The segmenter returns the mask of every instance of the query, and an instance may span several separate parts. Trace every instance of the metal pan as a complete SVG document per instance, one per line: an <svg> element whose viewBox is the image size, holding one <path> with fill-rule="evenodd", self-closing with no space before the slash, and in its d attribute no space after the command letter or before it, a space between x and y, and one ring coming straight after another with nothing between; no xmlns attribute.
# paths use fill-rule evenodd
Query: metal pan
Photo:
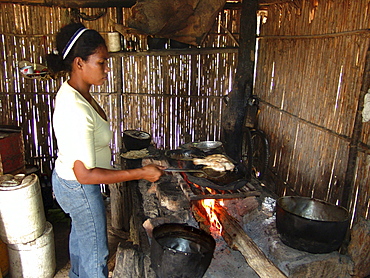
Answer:
<svg viewBox="0 0 370 278"><path fill-rule="evenodd" d="M170 159L177 160L188 161L192 161L194 157L195 158L203 158L205 157L205 153L199 150L195 149L176 149L174 150L169 150L165 151L165 156Z"/></svg>
<svg viewBox="0 0 370 278"><path fill-rule="evenodd" d="M193 173L201 173L201 177L208 178L217 178L221 177L225 175L227 171L216 171L208 168L198 169L190 169L172 168L168 168L163 171L170 172L174 172Z"/></svg>

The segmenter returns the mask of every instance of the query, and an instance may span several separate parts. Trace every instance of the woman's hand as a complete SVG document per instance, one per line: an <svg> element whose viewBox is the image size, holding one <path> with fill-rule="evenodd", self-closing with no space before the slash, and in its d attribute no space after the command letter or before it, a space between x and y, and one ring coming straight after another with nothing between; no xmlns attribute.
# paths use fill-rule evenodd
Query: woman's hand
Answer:
<svg viewBox="0 0 370 278"><path fill-rule="evenodd" d="M145 170L143 179L147 180L151 182L155 182L156 181L162 176L164 172L162 171L166 168L165 167L153 164L148 165L141 168L144 172Z"/></svg>

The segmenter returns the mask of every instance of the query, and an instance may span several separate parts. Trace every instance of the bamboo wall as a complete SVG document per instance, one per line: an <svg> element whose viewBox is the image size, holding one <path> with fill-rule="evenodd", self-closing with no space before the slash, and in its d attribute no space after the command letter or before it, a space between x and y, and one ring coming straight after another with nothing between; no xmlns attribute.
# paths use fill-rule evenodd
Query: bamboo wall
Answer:
<svg viewBox="0 0 370 278"><path fill-rule="evenodd" d="M223 52L204 51L200 55L197 51L173 52L164 50L160 55L146 53L147 45L145 36L137 35L135 39L138 43L137 48L140 52L113 53L109 61L111 70L107 83L102 86L92 88L93 95L103 107L111 121L111 127L114 132L112 147L115 164L120 154L122 132L127 129L140 129L151 133L157 147L171 149L190 141L219 139L223 97L231 90L237 59L237 49ZM20 74L18 62L24 60L45 65L44 55L52 51L55 33L73 18L69 9L54 7L30 6L2 3L0 18L0 44L1 54L0 98L1 124L18 125L23 128L25 139L27 163L39 165L44 173L50 174L57 152L57 148L51 124L51 117L56 93L66 76L56 80L48 79L28 79ZM225 10L220 13L214 26L205 39L202 48L213 47L233 47L236 45L219 23L238 36L239 10ZM112 31L111 20L118 23L117 16L122 17L124 25L129 15L129 9L121 9L109 8L104 16L94 21L82 21L88 28L97 29L106 39L108 31ZM79 11L89 15L99 14L103 9L84 8Z"/></svg>
<svg viewBox="0 0 370 278"><path fill-rule="evenodd" d="M370 169L369 158L369 123L364 123L361 140L367 147L360 149L357 159L356 178L352 192L344 192L350 142L353 136L355 120L363 78L366 52L369 47L370 35L369 0L349 1L314 1L304 0L269 7L267 21L261 27L256 75L255 93L263 99L259 125L267 134L271 144L271 167L281 181L276 184L276 191L281 195L295 194L314 197L346 206L342 201L342 194L350 194L352 216L369 218L370 179L368 174Z"/></svg>

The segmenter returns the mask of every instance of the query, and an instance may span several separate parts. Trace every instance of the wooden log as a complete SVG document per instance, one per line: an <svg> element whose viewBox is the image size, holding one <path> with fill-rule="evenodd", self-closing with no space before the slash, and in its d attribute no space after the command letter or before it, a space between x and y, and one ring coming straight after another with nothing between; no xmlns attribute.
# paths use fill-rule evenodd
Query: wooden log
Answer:
<svg viewBox="0 0 370 278"><path fill-rule="evenodd" d="M124 277L145 277L143 271L142 257L141 253L136 246L129 242L125 242L125 244L119 244L117 248L115 268L113 272L113 278Z"/></svg>
<svg viewBox="0 0 370 278"><path fill-rule="evenodd" d="M130 225L130 219L132 212L131 190L127 184L128 183L117 183L109 185L110 190L111 204L111 224L113 228L118 230L122 230L129 233Z"/></svg>
<svg viewBox="0 0 370 278"><path fill-rule="evenodd" d="M209 233L210 233L210 225L211 225L208 218L207 217L207 213L203 206L201 201L193 201L192 204L192 210L194 217L199 224L200 228L205 231Z"/></svg>
<svg viewBox="0 0 370 278"><path fill-rule="evenodd" d="M132 190L132 208L133 212L130 221L130 240L135 244L139 246L141 252L145 254L150 254L150 244L145 230L143 224L146 219L144 212L143 205L143 198L138 187L138 181L130 181L129 183Z"/></svg>
<svg viewBox="0 0 370 278"><path fill-rule="evenodd" d="M248 264L260 277L264 278L282 278L287 276L270 261L254 242L244 231L242 227L237 223L236 219L229 215L227 211L221 206L216 204L215 207L215 212L217 215L218 219L222 226L222 235L225 240L231 248L238 250L245 258Z"/></svg>

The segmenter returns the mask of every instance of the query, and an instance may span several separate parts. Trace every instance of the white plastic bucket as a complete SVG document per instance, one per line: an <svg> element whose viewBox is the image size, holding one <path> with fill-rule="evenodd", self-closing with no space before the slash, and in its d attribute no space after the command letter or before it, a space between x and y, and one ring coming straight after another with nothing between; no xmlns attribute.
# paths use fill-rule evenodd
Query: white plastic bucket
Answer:
<svg viewBox="0 0 370 278"><path fill-rule="evenodd" d="M0 236L3 242L7 244L27 243L32 241L41 236L45 229L46 221L41 192L41 190L38 178L34 173L25 177L19 185L16 184L11 186L0 183Z"/></svg>
<svg viewBox="0 0 370 278"><path fill-rule="evenodd" d="M31 242L23 244L12 244L8 245L9 261L10 261L9 272L10 276L16 278L33 278L37 277L44 278L54 277L56 266L55 254L54 235L52 225L48 222L46 222L46 228L42 236Z"/></svg>

